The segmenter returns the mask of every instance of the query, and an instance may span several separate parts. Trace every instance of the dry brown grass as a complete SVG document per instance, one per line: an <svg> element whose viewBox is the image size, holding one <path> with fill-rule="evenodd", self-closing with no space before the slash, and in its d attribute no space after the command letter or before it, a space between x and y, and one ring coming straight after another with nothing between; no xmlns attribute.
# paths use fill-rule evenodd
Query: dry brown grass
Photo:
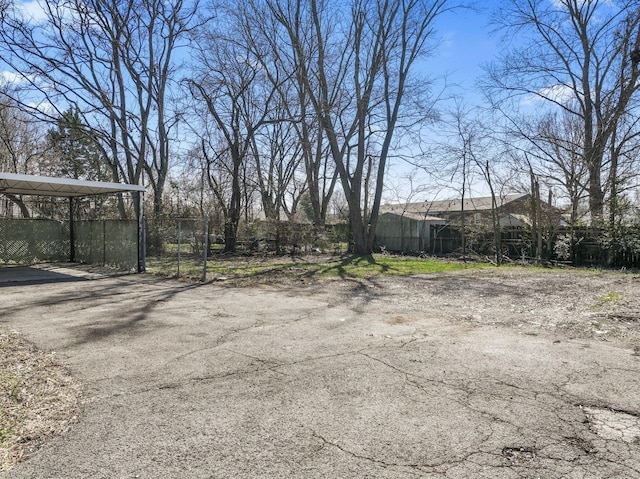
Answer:
<svg viewBox="0 0 640 479"><path fill-rule="evenodd" d="M49 438L66 432L76 420L81 406L82 391L78 382L74 380L53 353L45 353L37 349L17 333L0 330L0 473L6 471L18 462L30 456Z"/></svg>

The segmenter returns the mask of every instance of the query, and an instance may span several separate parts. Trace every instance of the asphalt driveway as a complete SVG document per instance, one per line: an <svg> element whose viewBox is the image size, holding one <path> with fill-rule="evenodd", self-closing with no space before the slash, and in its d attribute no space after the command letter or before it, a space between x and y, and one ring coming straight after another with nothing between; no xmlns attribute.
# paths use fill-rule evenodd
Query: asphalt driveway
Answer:
<svg viewBox="0 0 640 479"><path fill-rule="evenodd" d="M55 352L84 384L86 400L81 418L71 431L50 441L40 452L2 476L8 478L536 478L640 478L640 358L628 340L612 338L606 341L545 329L462 321L452 312L480 297L474 288L451 289L446 298L433 293L431 278L401 280L425 290L421 298L403 296L403 284L391 281L367 284L329 281L306 286L238 288L186 283L140 275L113 277L94 276L78 282L7 284L0 288L0 327L18 330L43 349ZM486 284L486 277L469 277L469 284Z"/></svg>

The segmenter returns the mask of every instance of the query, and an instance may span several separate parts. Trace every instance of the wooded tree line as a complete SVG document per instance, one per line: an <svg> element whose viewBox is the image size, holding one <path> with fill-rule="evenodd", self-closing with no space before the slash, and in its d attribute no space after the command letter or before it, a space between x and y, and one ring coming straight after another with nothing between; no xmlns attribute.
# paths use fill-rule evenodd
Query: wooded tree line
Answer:
<svg viewBox="0 0 640 479"><path fill-rule="evenodd" d="M443 14L454 15L460 5L450 0L249 0L235 4L213 0L165 1L157 0L72 0L44 2L36 15L25 10L18 1L0 0L0 54L7 68L0 85L0 170L147 184L153 193L152 215L160 215L170 207L168 197L208 215L210 207L222 213L226 250L235 250L240 222L258 203L267 219L277 221L293 218L304 208L320 231L325 224L334 198L343 196L355 253L371 252L390 161L403 155L416 167L457 186L464 198L472 182L484 182L497 202L505 189L550 192L568 205L571 223L580 223L580 206L587 200L590 219L613 229L625 219L624 209L635 197L638 143L638 63L640 59L640 0L502 0L492 22L503 39L501 55L487 67L481 86L487 102L471 109L460 105L449 116L444 109L437 115L424 60L438 48L436 29ZM420 134L437 121L436 133L421 141Z"/></svg>
<svg viewBox="0 0 640 479"><path fill-rule="evenodd" d="M566 209L566 222L571 227L591 225L604 233L603 240L614 256L622 241L616 238L625 223L638 222L639 123L640 2L633 0L608 1L558 0L503 0L493 16L494 33L499 36L503 48L495 59L485 67L485 75L478 81L487 102L479 107L469 107L458 101L449 113L444 141L440 147L445 157L440 165L447 181L459 184L460 195L464 197L473 184L483 183L499 207L501 195L515 190L531 193L535 200L530 216L540 255L542 231L549 227L540 220L541 202L545 201ZM498 219L494 217L494 235L499 243ZM580 239L572 236L571 243Z"/></svg>

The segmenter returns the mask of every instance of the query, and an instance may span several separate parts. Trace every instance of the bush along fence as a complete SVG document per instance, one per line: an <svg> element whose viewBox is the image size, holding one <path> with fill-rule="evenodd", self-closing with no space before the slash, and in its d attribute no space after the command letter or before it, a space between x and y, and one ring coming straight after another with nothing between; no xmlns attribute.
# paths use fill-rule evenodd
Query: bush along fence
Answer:
<svg viewBox="0 0 640 479"><path fill-rule="evenodd" d="M521 259L530 261L538 258L545 261L576 265L636 268L640 268L640 226L617 227L614 231L590 227L559 227L542 231L541 241L527 228L502 227L500 231L500 249L503 256L516 260ZM491 257L495 255L495 241L492 231L482 230L466 231L464 236L461 228L452 225L442 226L432 225L420 238L386 237L385 243L378 243L378 247L384 251L413 254L448 255L475 254Z"/></svg>

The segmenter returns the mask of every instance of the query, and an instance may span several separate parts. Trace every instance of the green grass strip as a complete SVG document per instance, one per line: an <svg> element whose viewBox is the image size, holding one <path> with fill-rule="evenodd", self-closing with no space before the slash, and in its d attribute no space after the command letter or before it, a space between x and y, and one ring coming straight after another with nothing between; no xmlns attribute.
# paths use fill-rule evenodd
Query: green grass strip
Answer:
<svg viewBox="0 0 640 479"><path fill-rule="evenodd" d="M240 278L255 279L286 276L291 277L323 277L366 278L384 275L407 275L437 273L493 267L489 264L470 262L466 263L413 257L380 255L349 256L336 260L320 261L304 258L273 257L267 258L230 256L217 258L214 254L209 260L207 267L207 277L234 279ZM169 256L158 258L147 258L147 271L167 276L175 275L177 271L177 258ZM181 276L199 277L202 272L202 263L192 258L181 261Z"/></svg>

